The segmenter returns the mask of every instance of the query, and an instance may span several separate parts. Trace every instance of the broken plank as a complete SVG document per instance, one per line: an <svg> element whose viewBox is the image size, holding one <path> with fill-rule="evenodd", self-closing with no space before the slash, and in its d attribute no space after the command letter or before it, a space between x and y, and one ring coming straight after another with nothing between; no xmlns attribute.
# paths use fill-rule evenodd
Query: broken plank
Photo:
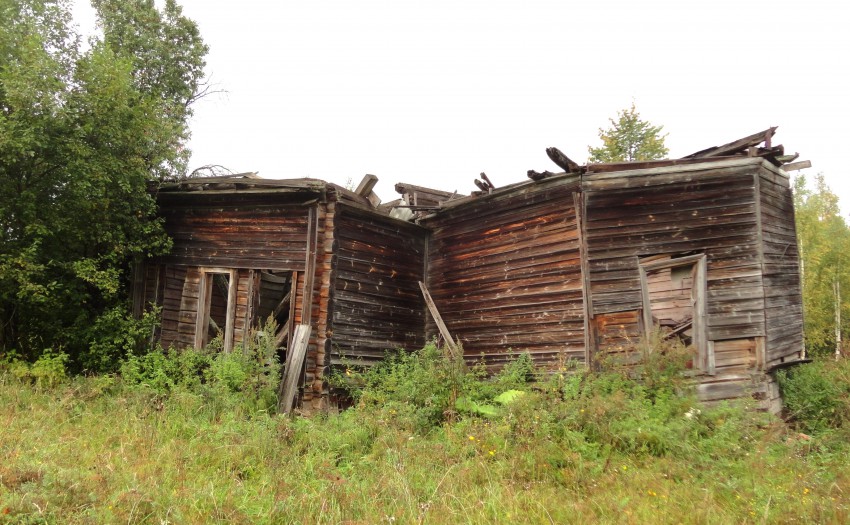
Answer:
<svg viewBox="0 0 850 525"><path fill-rule="evenodd" d="M310 336L312 329L310 325L299 324L296 328L292 348L287 354L284 379L281 384L278 409L282 413L289 413L292 408L296 392L299 377L305 358Z"/></svg>

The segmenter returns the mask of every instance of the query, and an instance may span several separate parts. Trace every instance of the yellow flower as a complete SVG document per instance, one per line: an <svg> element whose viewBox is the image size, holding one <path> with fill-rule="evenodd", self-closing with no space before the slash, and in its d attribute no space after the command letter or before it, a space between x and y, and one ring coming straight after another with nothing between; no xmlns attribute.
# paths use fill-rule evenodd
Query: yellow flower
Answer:
<svg viewBox="0 0 850 525"><path fill-rule="evenodd" d="M809 488L804 488L803 492L804 496L805 494L809 494L810 491Z"/></svg>
<svg viewBox="0 0 850 525"><path fill-rule="evenodd" d="M495 451L494 450L490 450L489 453L489 455L493 456L495 455Z"/></svg>
<svg viewBox="0 0 850 525"><path fill-rule="evenodd" d="M471 441L475 441L475 437L471 435L469 435L468 438Z"/></svg>

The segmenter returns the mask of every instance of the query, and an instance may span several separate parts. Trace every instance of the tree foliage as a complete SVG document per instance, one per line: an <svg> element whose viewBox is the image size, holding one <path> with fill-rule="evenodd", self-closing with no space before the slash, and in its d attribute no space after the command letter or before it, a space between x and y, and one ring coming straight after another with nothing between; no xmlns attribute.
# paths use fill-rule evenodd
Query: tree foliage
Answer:
<svg viewBox="0 0 850 525"><path fill-rule="evenodd" d="M113 331L127 323L128 262L163 252L170 244L156 215L155 201L148 189L151 182L185 173L187 122L193 97L198 92L206 49L192 22L181 16L179 7L169 0L162 15L150 1L120 2L101 0L94 3L105 34L84 49L72 26L67 0L0 0L0 350L35 358L47 350L67 352L78 368L101 369L112 360L102 355L110 345L94 344L114 337ZM135 35L133 41L115 35Z"/></svg>
<svg viewBox="0 0 850 525"><path fill-rule="evenodd" d="M832 353L835 349L836 339L835 333L836 323L835 313L837 300L841 319L845 319L850 310L850 239L850 229L840 214L838 198L827 186L822 175L817 175L814 190L808 189L805 176L798 176L794 182L794 194L796 225L801 257L801 267L806 345L808 352L815 355ZM846 341L848 333L846 324L842 323L841 329L842 339Z"/></svg>
<svg viewBox="0 0 850 525"><path fill-rule="evenodd" d="M665 158L669 151L666 147L664 142L667 135L661 133L664 126L654 126L650 123L641 119L633 102L630 108L619 111L616 119L609 119L611 125L607 130L599 129L599 136L603 144L599 147L588 147L589 156L588 163L601 163L652 160Z"/></svg>

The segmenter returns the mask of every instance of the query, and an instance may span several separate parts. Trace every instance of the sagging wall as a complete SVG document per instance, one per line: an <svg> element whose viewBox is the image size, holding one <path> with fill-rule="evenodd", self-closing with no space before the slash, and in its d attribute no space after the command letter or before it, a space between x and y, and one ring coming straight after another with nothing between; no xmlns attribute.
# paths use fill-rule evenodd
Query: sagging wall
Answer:
<svg viewBox="0 0 850 525"><path fill-rule="evenodd" d="M585 361L583 297L579 230L574 196L578 188L578 177L524 185L523 189L482 197L454 208L448 207L423 223L430 231L427 286L451 334L461 340L466 358L475 361L483 358L488 365L499 365L512 357L510 350L529 352L537 363L551 365L569 360ZM431 338L438 333L429 315L428 334Z"/></svg>
<svg viewBox="0 0 850 525"><path fill-rule="evenodd" d="M162 306L162 323L154 337L164 346L188 347L197 346L196 327L201 309L199 302L204 272L225 273L233 282L232 313L231 346L238 345L261 320L256 317L259 274L265 271L289 272L292 277L295 299L292 304L292 325L305 322L313 327L307 353L304 402L312 402L316 392L322 393L326 351L329 345L326 315L329 299L330 265L333 230L333 203L317 202L304 203L304 195L234 193L216 194L211 192L195 195L182 193L159 195L161 214L165 219L165 229L175 243L170 253L146 264L143 288L145 302Z"/></svg>
<svg viewBox="0 0 850 525"><path fill-rule="evenodd" d="M788 177L763 165L757 175L756 182L758 187L760 228L763 257L763 269L766 330L766 369L802 357L803 339L802 292L801 288L799 258L795 224L793 200Z"/></svg>
<svg viewBox="0 0 850 525"><path fill-rule="evenodd" d="M652 265L644 261L661 258L688 261L705 257L704 306L704 317L705 359L694 367L704 374L697 390L703 400L727 399L753 392L769 403L775 396L768 392L772 384L768 378L753 380L780 362L800 359L802 350L802 305L792 202L787 175L757 158L650 170L586 175L583 184L586 219L584 223L587 246L594 351L613 352L639 339L647 328L646 301L641 292L641 265Z"/></svg>
<svg viewBox="0 0 850 525"><path fill-rule="evenodd" d="M421 348L425 343L425 305L418 282L424 281L425 256L427 231L419 226L340 204L335 225L335 250L332 315L333 345L331 350L334 362L339 362L343 359L360 364L372 364L382 359L388 350Z"/></svg>

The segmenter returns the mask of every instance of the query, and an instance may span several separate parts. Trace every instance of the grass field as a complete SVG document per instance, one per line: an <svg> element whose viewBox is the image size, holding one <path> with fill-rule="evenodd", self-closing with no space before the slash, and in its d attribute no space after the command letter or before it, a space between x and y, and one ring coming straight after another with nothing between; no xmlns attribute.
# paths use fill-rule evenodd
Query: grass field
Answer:
<svg viewBox="0 0 850 525"><path fill-rule="evenodd" d="M445 369L410 360L368 378L354 408L337 415L293 419L264 412L235 394L214 390L172 388L167 395L111 377L77 378L52 387L38 387L6 373L0 376L0 517L1 523L636 523L850 523L850 447L841 428L806 436L773 418L737 407L701 408L675 384L639 385L621 374L559 376L523 389L526 393L485 417L476 410L444 411L445 396L466 395L476 406L498 389L522 387L516 377L492 381L464 375L447 391L416 379L418 374L431 374L446 383Z"/></svg>

